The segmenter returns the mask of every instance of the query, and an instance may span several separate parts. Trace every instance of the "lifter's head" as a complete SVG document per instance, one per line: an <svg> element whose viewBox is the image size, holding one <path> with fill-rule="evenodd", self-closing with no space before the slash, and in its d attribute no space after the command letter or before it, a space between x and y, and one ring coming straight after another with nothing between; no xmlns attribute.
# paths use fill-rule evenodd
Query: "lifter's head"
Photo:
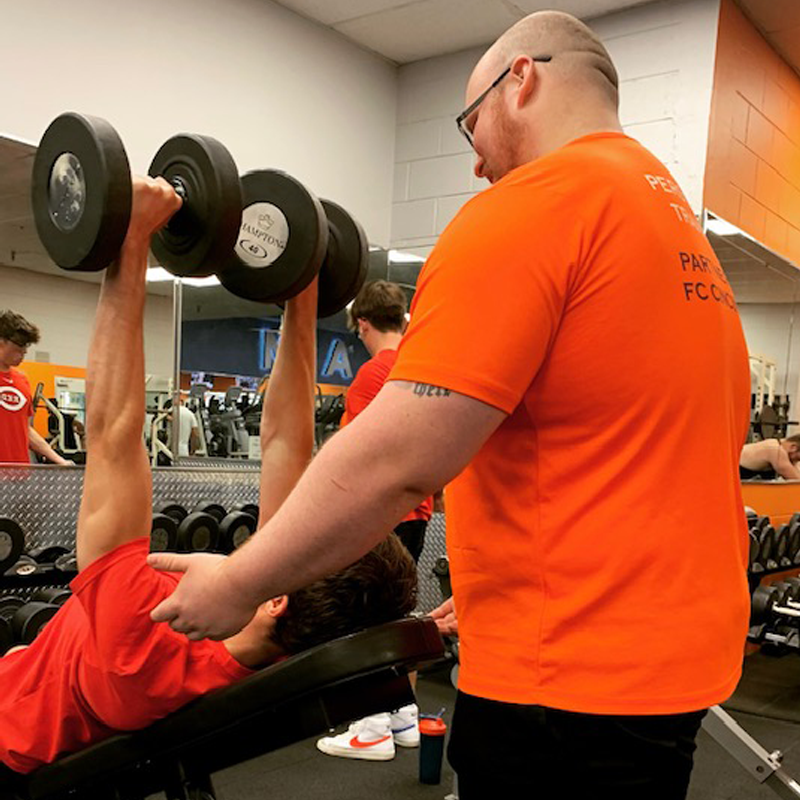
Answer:
<svg viewBox="0 0 800 800"><path fill-rule="evenodd" d="M253 619L240 634L227 641L239 643L228 649L244 663L251 666L268 663L281 655L290 655L350 633L404 617L414 609L416 603L417 585L416 566L408 551L393 532L368 553L353 564L288 595L279 596L261 605Z"/></svg>
<svg viewBox="0 0 800 800"><path fill-rule="evenodd" d="M618 77L610 56L600 40L587 26L569 14L553 11L541 11L527 16L499 37L478 62L468 82L465 107L469 108L508 67L508 72L463 121L463 126L471 134L476 155L475 174L494 182L511 170L556 149L574 138L600 130L620 130L618 115Z"/></svg>

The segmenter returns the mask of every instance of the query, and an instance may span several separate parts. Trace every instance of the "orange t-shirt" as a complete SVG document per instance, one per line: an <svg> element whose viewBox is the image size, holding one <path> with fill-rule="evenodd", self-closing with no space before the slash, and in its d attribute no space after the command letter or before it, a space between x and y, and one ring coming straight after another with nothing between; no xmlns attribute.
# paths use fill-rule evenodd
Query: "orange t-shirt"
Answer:
<svg viewBox="0 0 800 800"><path fill-rule="evenodd" d="M361 366L347 391L345 402L345 412L341 421L341 428L349 423L369 405L383 386L397 358L397 350L386 349L379 352ZM433 497L428 497L418 506L405 516L401 522L420 520L428 521L432 518L433 506Z"/></svg>
<svg viewBox="0 0 800 800"><path fill-rule="evenodd" d="M601 714L661 714L701 709L729 697L738 682L748 621L747 538L738 473L739 454L748 427L750 379L746 346L730 287L686 200L665 167L637 142L617 132L588 135L512 172L465 205L440 238L420 276L410 322L390 379L424 382L445 387L506 411L508 416L447 492L448 543L461 639L460 690L490 699Z"/></svg>

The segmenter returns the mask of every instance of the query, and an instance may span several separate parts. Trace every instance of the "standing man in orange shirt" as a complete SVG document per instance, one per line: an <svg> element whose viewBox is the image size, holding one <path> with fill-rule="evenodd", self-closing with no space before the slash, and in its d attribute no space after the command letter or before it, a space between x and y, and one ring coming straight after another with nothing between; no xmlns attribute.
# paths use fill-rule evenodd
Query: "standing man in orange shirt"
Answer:
<svg viewBox="0 0 800 800"><path fill-rule="evenodd" d="M379 280L364 284L348 312L348 326L356 332L371 357L358 371L347 392L342 427L349 423L369 405L384 385L397 359L397 353L406 325L407 300L403 289L395 283ZM418 706L411 703L396 711L380 713L357 721L343 734L321 738L317 743L318 749L329 755L367 760L391 760L395 754L395 746L414 747L419 745ZM394 531L417 563L423 548L426 528L433 512L433 497L427 497L395 527Z"/></svg>
<svg viewBox="0 0 800 800"><path fill-rule="evenodd" d="M463 800L504 795L679 800L686 795L697 733L705 708L728 698L739 680L748 621L747 536L738 473L739 455L748 429L750 380L746 346L730 286L686 199L664 165L623 131L618 118L618 75L604 46L588 27L563 12L538 12L523 19L497 40L473 69L457 124L476 151L475 172L493 184L463 207L440 237L419 278L410 324L390 378L369 408L325 446L274 518L228 561L213 565L193 556L159 556L153 562L187 571L176 592L152 614L193 637L226 635L247 622L258 602L353 560L438 486L448 484L448 548L461 643L459 687L449 752Z"/></svg>

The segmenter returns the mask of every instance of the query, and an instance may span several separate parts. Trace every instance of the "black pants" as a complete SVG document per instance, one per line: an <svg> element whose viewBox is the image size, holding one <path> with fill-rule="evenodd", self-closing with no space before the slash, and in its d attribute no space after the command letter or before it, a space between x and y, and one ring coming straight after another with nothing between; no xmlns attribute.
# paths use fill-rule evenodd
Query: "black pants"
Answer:
<svg viewBox="0 0 800 800"><path fill-rule="evenodd" d="M683 800L688 789L696 737L705 711L663 716L602 716L561 711L540 706L507 704L475 697L458 692L448 752L449 761L457 774L460 800L486 800L497 797L552 800Z"/></svg>
<svg viewBox="0 0 800 800"><path fill-rule="evenodd" d="M416 564L423 549L426 529L428 524L426 520L418 519L420 520L409 520L400 523L393 529L412 556Z"/></svg>

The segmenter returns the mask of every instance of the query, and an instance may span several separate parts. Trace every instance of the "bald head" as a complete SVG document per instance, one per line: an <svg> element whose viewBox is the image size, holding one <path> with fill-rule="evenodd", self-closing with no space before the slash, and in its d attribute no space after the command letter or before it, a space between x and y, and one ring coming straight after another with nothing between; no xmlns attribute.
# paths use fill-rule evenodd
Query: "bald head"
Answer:
<svg viewBox="0 0 800 800"><path fill-rule="evenodd" d="M502 34L484 55L478 65L492 72L503 69L518 55L540 56L553 56L548 69L554 76L568 84L573 92L590 92L600 102L618 107L618 76L607 50L594 32L574 16L559 11L542 11L528 15Z"/></svg>

